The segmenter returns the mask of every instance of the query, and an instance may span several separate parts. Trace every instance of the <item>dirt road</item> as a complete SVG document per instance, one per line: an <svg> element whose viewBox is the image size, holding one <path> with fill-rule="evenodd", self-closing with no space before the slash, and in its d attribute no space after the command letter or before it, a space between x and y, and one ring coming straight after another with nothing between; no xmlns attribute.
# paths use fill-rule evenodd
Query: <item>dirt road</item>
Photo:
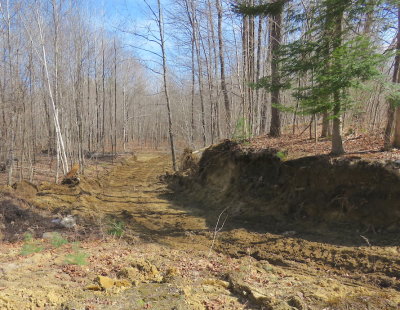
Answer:
<svg viewBox="0 0 400 310"><path fill-rule="evenodd" d="M157 154L140 154L138 159L125 159L114 166L108 166L98 175L93 167L87 172L91 177L83 178L79 186L70 188L59 185L43 184L34 195L27 195L22 192L16 194L24 197L32 207L21 218L27 223L33 209L40 209L43 223L51 222L51 216L71 214L78 218L78 228L69 230L48 226L47 230L58 231L71 242L56 248L49 240L36 239L42 250L25 256L21 255L21 248L28 242L4 243L0 251L0 309L286 309L400 309L400 249L398 245L379 246L337 245L332 242L324 242L324 237L312 238L290 231L278 234L256 232L239 226L219 231L212 251L214 221L205 215L208 206L198 201L190 201L171 191L160 177L169 169L169 156ZM77 265L67 263L66 258L81 253L85 264ZM123 229L123 238L108 235L115 227ZM42 227L31 225L30 230L40 236L44 232ZM108 285L99 276L107 277ZM80 239L79 245L72 242Z"/></svg>

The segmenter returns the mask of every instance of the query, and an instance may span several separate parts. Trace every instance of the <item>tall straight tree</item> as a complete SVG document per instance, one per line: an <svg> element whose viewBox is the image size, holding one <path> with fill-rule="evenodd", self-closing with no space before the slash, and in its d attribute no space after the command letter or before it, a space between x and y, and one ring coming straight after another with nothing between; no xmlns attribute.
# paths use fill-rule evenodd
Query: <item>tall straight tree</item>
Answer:
<svg viewBox="0 0 400 310"><path fill-rule="evenodd" d="M225 61L224 46L222 26L223 18L222 6L220 0L215 0L216 4L218 20L218 49L220 73L221 84L221 88L223 95L223 99L225 108L226 118L226 134L229 138L232 133L232 129L231 118L232 120L231 111L231 107L228 95L225 70Z"/></svg>
<svg viewBox="0 0 400 310"><path fill-rule="evenodd" d="M235 7L236 11L246 16L269 16L271 24L270 38L269 40L271 55L271 71L270 82L268 89L271 94L271 116L270 135L274 137L279 137L281 134L281 117L279 107L281 104L281 81L280 70L279 53L282 42L282 25L284 6L289 0L273 0L273 1L266 3L251 6L244 4L240 4Z"/></svg>
<svg viewBox="0 0 400 310"><path fill-rule="evenodd" d="M187 0L185 0L186 12L188 19L192 29L193 40L197 62L198 83L200 99L201 114L202 132L202 136L203 146L206 146L206 131L205 110L204 100L203 81L203 67L201 55L200 42L200 29L197 16L196 10L197 10L195 2Z"/></svg>
<svg viewBox="0 0 400 310"><path fill-rule="evenodd" d="M335 57L334 52L339 50L343 42L343 32L344 14L348 1L338 0L328 0L326 3L326 10L325 14L326 16L325 27L324 27L327 32L324 39L329 42L330 38L332 46L326 45L326 56L327 58L325 64L326 65L324 75L330 74L330 66L332 66L337 72L340 75L345 72L342 72L343 68L340 57ZM334 87L332 92L333 102L333 111L332 144L332 148L331 152L334 154L343 154L344 151L341 134L341 118L340 114L342 107L342 94L343 89L340 87ZM332 65L330 62L330 58L332 58ZM328 29L332 29L330 34Z"/></svg>
<svg viewBox="0 0 400 310"><path fill-rule="evenodd" d="M65 146L64 140L61 129L59 118L59 109L55 102L54 97L53 90L51 86L51 80L49 71L48 66L48 61L45 44L44 30L43 27L44 26L43 19L39 11L39 7L37 5L34 10L35 10L35 17L39 32L41 55L39 51L38 54L42 61L46 78L48 89L48 94L50 98L51 108L52 108L54 124L56 133L57 141L57 152L58 156L61 160L62 165L64 174L68 173L68 163ZM31 35L26 25L25 25L27 32L31 37Z"/></svg>
<svg viewBox="0 0 400 310"><path fill-rule="evenodd" d="M281 104L280 88L279 55L279 51L282 41L282 22L283 8L286 1L284 0L277 0L272 4L274 5L272 11L270 11L271 19L271 34L270 38L271 50L271 80L273 87L271 91L271 118L270 135L274 137L279 137L281 134L281 121L280 112L277 106Z"/></svg>
<svg viewBox="0 0 400 310"><path fill-rule="evenodd" d="M158 27L159 35L159 44L161 49L163 77L163 86L167 109L168 125L168 129L170 144L171 153L173 168L175 172L177 170L176 161L174 140L172 120L172 116L170 100L168 85L167 62L165 43L164 23L163 14L162 8L160 0L157 0L157 13L152 11L156 21Z"/></svg>
<svg viewBox="0 0 400 310"><path fill-rule="evenodd" d="M389 98L388 115L384 138L384 148L389 150L392 146L395 147L400 147L400 106L395 106L396 102L395 98ZM396 53L394 63L393 74L392 79L392 83L400 83L399 71L400 67L400 1L397 5L397 23L396 46ZM393 122L395 122L394 138L391 142L391 136L393 128Z"/></svg>

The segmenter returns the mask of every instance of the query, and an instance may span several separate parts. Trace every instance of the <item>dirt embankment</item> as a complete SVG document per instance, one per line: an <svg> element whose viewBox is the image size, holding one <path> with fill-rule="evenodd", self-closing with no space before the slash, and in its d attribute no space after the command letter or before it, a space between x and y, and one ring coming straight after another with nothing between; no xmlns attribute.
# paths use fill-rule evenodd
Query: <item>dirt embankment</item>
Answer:
<svg viewBox="0 0 400 310"><path fill-rule="evenodd" d="M367 232L357 232L350 219L332 215L318 218L317 212L334 209L337 198L329 205L324 202L334 195L326 184L326 198L319 197L318 174L302 174L299 161L281 161L274 151L254 152L240 150L237 145L227 142L206 151L200 163L193 165L190 153L183 163L190 172L187 177L173 175L166 178L173 189L161 178L171 166L169 156L162 154L140 154L138 158L125 159L99 173L93 171L94 177L81 177L80 184L73 186L44 183L37 186L27 183L21 183L0 193L0 229L4 243L0 249L0 309L189 309L198 310L202 309L343 310L394 310L400 308L400 252L398 233L379 232L380 224L372 222L371 226L354 217ZM78 224L73 228L60 227L55 220L73 215ZM44 233L58 232L68 243L57 247ZM216 232L215 228L219 213L228 207L230 216L222 214ZM317 173L314 167L309 159L304 159L303 166ZM335 217L350 228L346 231L335 223ZM346 198L357 203L354 189ZM303 206L300 213L294 208L296 199ZM31 233L33 239L21 241L26 232ZM321 158L321 165L329 166L330 160ZM372 177L365 172L366 178L359 176L360 182ZM351 185L344 175L341 183ZM124 232L120 238L109 233ZM381 174L387 168L376 168ZM33 252L25 256L23 249ZM331 222L335 229L326 226Z"/></svg>
<svg viewBox="0 0 400 310"><path fill-rule="evenodd" d="M176 183L193 197L201 201L210 201L216 208L216 213L228 206L231 217L256 224L281 223L313 224L347 226L362 232L368 231L377 232L383 231L392 232L400 232L400 162L380 161L365 161L357 157L335 158L327 156L315 156L285 161L285 154L273 149L259 151L243 150L235 142L227 141L205 151L199 162L197 171L190 177L179 177Z"/></svg>
<svg viewBox="0 0 400 310"><path fill-rule="evenodd" d="M197 169L175 175L169 179L170 186L175 192L175 203L182 205L194 203L205 213L206 223L218 232L214 249L235 258L251 257L261 262L266 261L273 265L296 275L308 292L317 292L323 287L321 294L316 298L330 304L335 298L334 306L324 307L313 305L310 309L391 309L383 302L394 300L393 296L399 296L400 287L399 232L400 207L398 203L400 191L399 164L392 161L367 161L354 157L335 158L327 156L304 157L292 160L285 160L286 155L274 149L255 151L244 149L234 142L226 141L206 150L198 163ZM322 279L334 279L343 290L329 284L318 282ZM386 290L394 292L392 298L383 294ZM358 298L368 303L363 305L356 302ZM273 289L269 284L263 286L263 290Z"/></svg>

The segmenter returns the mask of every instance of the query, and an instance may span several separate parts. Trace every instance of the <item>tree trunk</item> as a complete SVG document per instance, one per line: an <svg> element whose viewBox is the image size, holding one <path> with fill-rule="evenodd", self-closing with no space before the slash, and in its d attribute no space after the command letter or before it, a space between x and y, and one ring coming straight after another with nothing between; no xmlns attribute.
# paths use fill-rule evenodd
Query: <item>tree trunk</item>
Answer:
<svg viewBox="0 0 400 310"><path fill-rule="evenodd" d="M248 43L247 64L247 74L246 83L250 84L254 83L255 63L255 30L254 15L250 15L248 20L247 45ZM248 100L248 125L246 131L248 130L247 135L250 136L253 134L254 130L254 89L247 84ZM254 4L254 0L249 0L250 5L253 6Z"/></svg>
<svg viewBox="0 0 400 310"><path fill-rule="evenodd" d="M169 95L168 90L167 67L166 54L165 49L164 28L164 24L162 10L160 0L157 0L158 10L158 27L160 38L160 43L162 55L163 79L164 92L167 106L168 122L168 129L170 142L171 154L172 158L173 170L175 171L177 170L176 161L174 142L174 138L172 124L172 116Z"/></svg>
<svg viewBox="0 0 400 310"><path fill-rule="evenodd" d="M262 37L263 29L263 17L259 15L258 19L257 38L257 50L255 76L255 80L256 82L260 78L261 58ZM255 130L255 134L258 135L260 131L260 89L256 89L255 106L255 125L256 123Z"/></svg>
<svg viewBox="0 0 400 310"><path fill-rule="evenodd" d="M326 111L322 113L322 128L320 137L323 138L327 137L328 131L329 122L328 117L328 112Z"/></svg>
<svg viewBox="0 0 400 310"><path fill-rule="evenodd" d="M400 108L398 107L395 108L392 100L389 100L388 116L387 123L385 131L384 140L384 149L390 149L391 146L400 147ZM396 51L397 51L395 58L392 80L393 83L399 83L400 50L400 4L398 4L398 22ZM391 145L391 136L393 125L395 119L395 131L393 143Z"/></svg>
<svg viewBox="0 0 400 310"><path fill-rule="evenodd" d="M331 154L336 155L340 155L344 153L345 153L342 142L341 131L341 120L339 115L340 109L340 101L335 101L341 99L335 93L335 100L334 115L336 115L333 120L332 133L332 145Z"/></svg>
<svg viewBox="0 0 400 310"><path fill-rule="evenodd" d="M195 130L194 111L195 91L195 57L194 36L192 33L191 56L191 73L192 77L191 92L191 130L190 137L191 147L194 147L194 136Z"/></svg>
<svg viewBox="0 0 400 310"><path fill-rule="evenodd" d="M333 114L332 139L332 145L331 154L335 155L339 155L345 153L342 142L341 131L341 126L342 126L340 113L341 107L341 99L340 90L338 90L333 94L334 103ZM332 46L334 50L340 46L342 42L342 26L344 14L344 8L339 8L337 14L334 18L334 24L335 26ZM341 65L334 62L333 65L339 67ZM330 14L329 4L327 13Z"/></svg>
<svg viewBox="0 0 400 310"><path fill-rule="evenodd" d="M196 15L194 6L193 8L192 6L192 16L191 20L194 37L195 44L195 48L197 60L198 72L198 80L200 100L201 113L202 131L202 135L203 145L205 148L206 144L206 133L205 110L204 102L203 83L203 69L201 56L200 45L199 33L200 29L199 29Z"/></svg>
<svg viewBox="0 0 400 310"><path fill-rule="evenodd" d="M260 109L260 133L265 135L267 128L268 105L266 98L267 98L266 93L262 101ZM268 18L267 30L268 36L268 48L267 52L266 63L270 62L271 60L271 48L272 50L271 41L271 33L273 22L271 18Z"/></svg>
<svg viewBox="0 0 400 310"><path fill-rule="evenodd" d="M113 144L114 154L115 156L117 153L117 49L115 39L114 37L114 140Z"/></svg>
<svg viewBox="0 0 400 310"><path fill-rule="evenodd" d="M102 135L101 139L102 143L102 147L103 155L105 154L105 103L105 94L106 96L105 87L105 57L104 42L104 38L102 38Z"/></svg>
<svg viewBox="0 0 400 310"><path fill-rule="evenodd" d="M282 15L283 9L281 11L271 17L272 19L272 26L270 39L271 49L271 80L273 88L271 92L271 118L270 135L274 137L279 137L281 134L281 121L280 112L278 108L273 105L281 105L280 91L279 87L280 83L279 62L278 64L279 56L278 55L282 39L281 29L282 25Z"/></svg>
<svg viewBox="0 0 400 310"><path fill-rule="evenodd" d="M54 124L55 126L56 134L60 148L60 156L63 167L64 174L68 173L68 163L66 153L63 136L62 136L60 123L59 121L58 108L55 104L53 93L50 80L50 76L47 63L47 58L46 53L44 36L42 26L41 20L37 11L37 24L39 29L39 33L42 52L42 56L43 64L46 75L48 90L49 95L52 109L53 113Z"/></svg>

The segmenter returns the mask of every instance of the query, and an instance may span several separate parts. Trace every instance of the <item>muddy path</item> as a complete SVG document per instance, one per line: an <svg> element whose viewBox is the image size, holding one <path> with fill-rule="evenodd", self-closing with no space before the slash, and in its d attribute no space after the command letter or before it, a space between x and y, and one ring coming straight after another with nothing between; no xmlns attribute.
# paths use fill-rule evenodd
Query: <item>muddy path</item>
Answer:
<svg viewBox="0 0 400 310"><path fill-rule="evenodd" d="M162 178L170 168L169 156L157 154L139 154L137 159L127 158L94 177L82 178L80 186L70 187L47 184L39 186L36 193L12 193L24 198L31 211L39 209L45 222L58 215L73 214L78 220L78 227L70 230L54 228L71 242L59 248L54 248L41 238L42 230L38 227L29 227L43 246L43 251L25 256L20 255L24 242L4 243L0 252L0 309L283 309L400 309L400 247L394 243L378 246L364 240L340 246L331 241L332 237L326 230L315 236L297 231L286 231L250 229L251 223L229 222L218 233L214 233L217 217L207 212L208 206L170 189ZM79 247L87 256L87 265L66 264L65 257L76 251L71 241L80 240ZM109 237L110 223L124 223L123 238ZM114 279L110 286L100 283L98 276ZM22 235L23 231L15 230L16 234ZM342 232L335 232L337 239ZM97 175L89 170L89 175Z"/></svg>

